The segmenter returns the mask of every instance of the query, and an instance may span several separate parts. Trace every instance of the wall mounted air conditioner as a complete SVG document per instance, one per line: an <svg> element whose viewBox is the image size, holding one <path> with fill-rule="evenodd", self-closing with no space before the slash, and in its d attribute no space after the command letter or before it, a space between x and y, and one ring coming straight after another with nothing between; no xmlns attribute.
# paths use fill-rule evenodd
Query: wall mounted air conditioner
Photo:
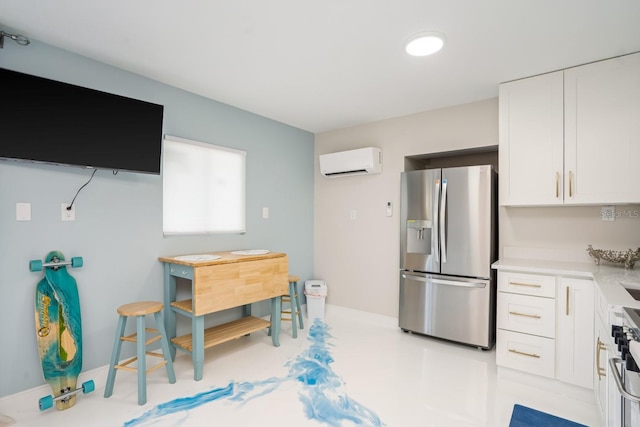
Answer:
<svg viewBox="0 0 640 427"><path fill-rule="evenodd" d="M329 177L333 177L368 174L377 174L382 172L382 154L381 149L372 147L332 153L319 155L320 170L323 175Z"/></svg>

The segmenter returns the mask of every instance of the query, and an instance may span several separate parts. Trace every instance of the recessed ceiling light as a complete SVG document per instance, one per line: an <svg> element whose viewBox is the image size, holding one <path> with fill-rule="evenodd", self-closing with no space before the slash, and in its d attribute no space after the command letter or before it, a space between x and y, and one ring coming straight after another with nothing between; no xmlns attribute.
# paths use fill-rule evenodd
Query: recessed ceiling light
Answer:
<svg viewBox="0 0 640 427"><path fill-rule="evenodd" d="M418 33L412 36L405 45L405 49L407 53L413 56L426 56L438 52L444 46L445 40L444 34L432 31Z"/></svg>

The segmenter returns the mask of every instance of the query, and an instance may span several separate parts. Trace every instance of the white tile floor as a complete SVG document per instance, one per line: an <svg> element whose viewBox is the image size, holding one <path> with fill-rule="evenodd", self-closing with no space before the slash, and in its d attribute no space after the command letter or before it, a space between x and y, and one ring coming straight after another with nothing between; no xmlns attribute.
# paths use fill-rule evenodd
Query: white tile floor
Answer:
<svg viewBox="0 0 640 427"><path fill-rule="evenodd" d="M92 376L97 386L94 393L79 396L77 404L69 410L40 412L37 407L37 399L48 392L43 387L0 399L0 414L11 416L18 426L63 425L67 427L88 425L97 426L149 425L160 426L195 426L206 425L229 426L329 426L382 425L390 427L508 427L513 404L517 403L554 414L593 427L601 426L593 398L574 399L561 392L520 384L509 375L497 371L494 351L484 352L477 349L401 332L395 319L327 305L324 328L331 336L323 342L333 361L326 372L330 385L319 399L317 391L296 380L315 340L307 337L311 326L307 324L296 340L291 337L289 324L284 323L279 348L273 347L265 331L207 350L203 381L195 382L190 358L180 353L175 362L177 384L168 384L164 369L151 373L148 378L148 403L143 406L137 405L137 390L135 374L118 372L113 395L106 400L103 396L107 368L91 371L80 377L81 382ZM157 405L167 402L174 406L180 404L174 399L194 396L220 388L224 388L235 383L233 396L215 399L194 408L163 415ZM345 413L368 417L368 421L337 421L336 411L326 406L340 402ZM305 396L314 402L316 412L306 412ZM327 421L320 421L323 412L330 415ZM309 376L319 378L323 373L314 373ZM149 413L149 420L138 418Z"/></svg>

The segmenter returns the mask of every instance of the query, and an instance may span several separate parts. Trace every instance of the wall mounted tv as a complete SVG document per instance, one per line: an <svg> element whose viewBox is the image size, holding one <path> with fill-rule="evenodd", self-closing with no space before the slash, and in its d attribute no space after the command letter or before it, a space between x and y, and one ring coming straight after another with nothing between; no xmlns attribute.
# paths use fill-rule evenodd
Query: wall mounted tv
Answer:
<svg viewBox="0 0 640 427"><path fill-rule="evenodd" d="M0 68L0 158L97 168L159 174L162 140L163 106L87 88Z"/></svg>

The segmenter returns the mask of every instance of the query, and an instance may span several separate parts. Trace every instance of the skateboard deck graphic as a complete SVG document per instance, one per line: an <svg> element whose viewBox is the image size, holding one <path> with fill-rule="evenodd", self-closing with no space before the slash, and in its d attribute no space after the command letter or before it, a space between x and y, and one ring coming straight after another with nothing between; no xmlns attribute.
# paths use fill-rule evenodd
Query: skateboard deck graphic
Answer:
<svg viewBox="0 0 640 427"><path fill-rule="evenodd" d="M63 253L54 250L46 256L44 264L39 260L30 261L30 271L40 271L44 268L44 276L36 286L35 299L35 325L38 348L44 379L51 387L54 395L41 398L39 404L41 410L49 409L55 401L57 410L65 410L75 405L76 395L79 391L87 393L94 389L93 381L85 382L81 388L77 388L77 380L82 368L82 336L80 306L76 280L68 272L66 266L78 267L82 266L82 258L76 257L69 262L65 261Z"/></svg>

